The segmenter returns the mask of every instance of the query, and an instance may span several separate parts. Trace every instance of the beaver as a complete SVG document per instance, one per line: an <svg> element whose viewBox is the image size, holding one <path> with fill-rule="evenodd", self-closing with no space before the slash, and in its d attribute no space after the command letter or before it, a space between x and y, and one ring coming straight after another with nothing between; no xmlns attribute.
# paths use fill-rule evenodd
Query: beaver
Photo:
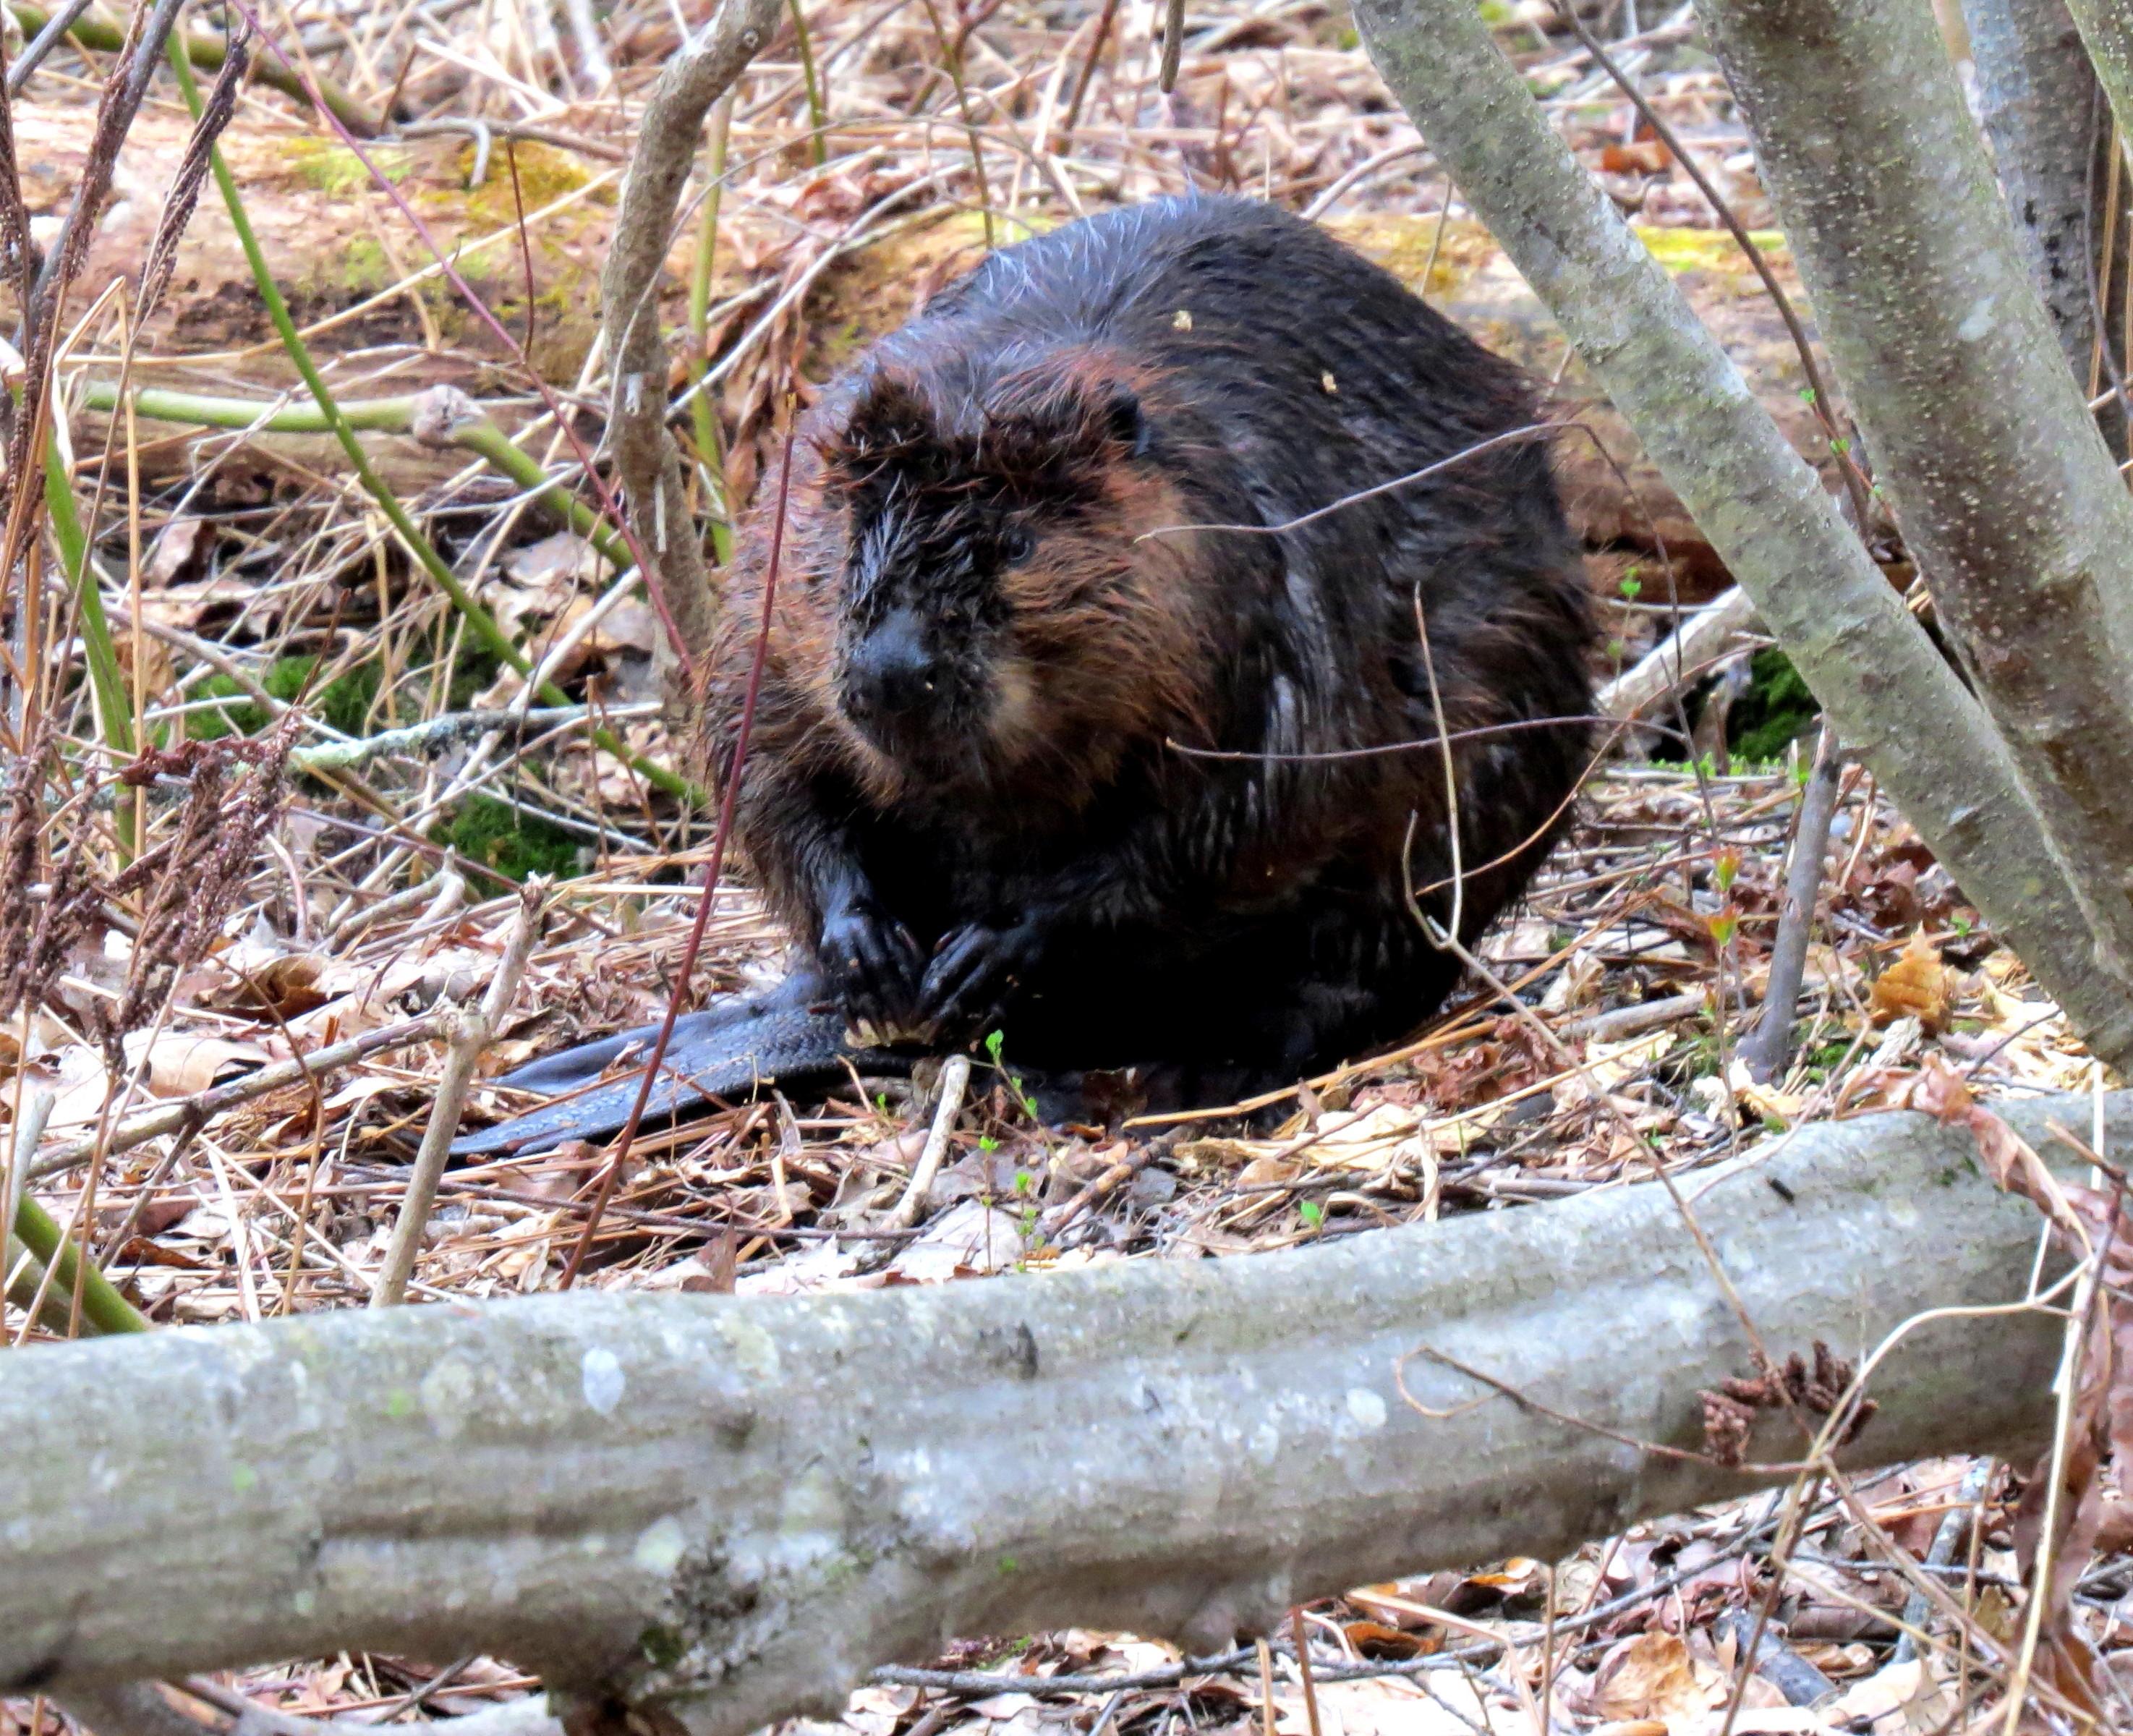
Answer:
<svg viewBox="0 0 2133 1736"><path fill-rule="evenodd" d="M1538 420L1533 384L1377 268L1303 220L1244 199L1196 196L1115 209L998 251L832 381L801 422L780 538L773 486L744 533L703 697L709 767L729 767L747 706L766 586L775 594L735 810L736 838L802 956L781 992L695 1015L678 1074L831 1060L849 1023L961 1046L994 1034L1020 1070L1052 1079L1137 1068L1144 1095L1175 1102L1283 1083L1403 1036L1437 1008L1461 972L1418 920L1417 905L1471 942L1522 891L1563 824L1590 750L1591 599L1539 439L1484 443ZM590 1078L640 1032L526 1070L513 1081L551 1089Z"/></svg>

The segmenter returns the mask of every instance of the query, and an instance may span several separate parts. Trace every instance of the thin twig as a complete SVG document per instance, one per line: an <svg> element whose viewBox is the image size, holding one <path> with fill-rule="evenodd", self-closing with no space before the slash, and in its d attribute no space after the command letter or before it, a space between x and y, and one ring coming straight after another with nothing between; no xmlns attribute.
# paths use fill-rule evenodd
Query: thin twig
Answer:
<svg viewBox="0 0 2133 1736"><path fill-rule="evenodd" d="M1739 1053L1753 1079L1765 1083L1784 1074L1788 1063L1793 1023L1814 923L1831 826L1837 803L1842 755L1835 730L1825 722L1799 803L1784 904L1773 945L1763 1012L1758 1025L1741 1045Z"/></svg>
<svg viewBox="0 0 2133 1736"><path fill-rule="evenodd" d="M402 1300L422 1240L466 1095L482 1052L500 1026L516 991L538 928L548 883L538 875L527 882L497 970L479 1008L455 1008L444 1065L435 1092L429 1121L408 1179L398 1218L370 1296L373 1309L397 1305Z"/></svg>
<svg viewBox="0 0 2133 1736"><path fill-rule="evenodd" d="M415 1019L379 1028L307 1055L266 1067L246 1077L160 1107L115 1128L101 1148L112 1155L135 1148L154 1138L203 1124L222 1111L371 1056L429 1039L437 1034L442 1021L441 1011L431 1011ZM29 1167L29 1179L33 1179L71 1167L95 1155L99 1146L92 1135L73 1141L37 1156Z"/></svg>

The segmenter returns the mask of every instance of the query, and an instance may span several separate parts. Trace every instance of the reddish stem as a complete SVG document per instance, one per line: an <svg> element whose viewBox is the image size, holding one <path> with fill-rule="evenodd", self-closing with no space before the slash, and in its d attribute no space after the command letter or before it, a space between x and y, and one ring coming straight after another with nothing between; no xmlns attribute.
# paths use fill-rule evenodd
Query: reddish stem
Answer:
<svg viewBox="0 0 2133 1736"><path fill-rule="evenodd" d="M699 904L657 1035L645 1063L638 1095L603 1174L581 1232L566 1261L557 1288L566 1290L573 1285L613 1196L663 1061L705 933L729 837L762 682L787 521L792 461L797 426L788 418L761 615L732 756L720 801L710 856L702 878Z"/></svg>

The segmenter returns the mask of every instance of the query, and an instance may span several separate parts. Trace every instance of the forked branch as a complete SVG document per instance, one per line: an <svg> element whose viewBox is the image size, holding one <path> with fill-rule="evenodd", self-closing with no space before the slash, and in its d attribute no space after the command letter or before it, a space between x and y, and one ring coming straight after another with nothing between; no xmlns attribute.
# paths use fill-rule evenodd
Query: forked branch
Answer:
<svg viewBox="0 0 2133 1736"><path fill-rule="evenodd" d="M723 0L710 24L670 60L650 95L633 149L602 282L605 343L612 381L609 436L633 532L648 557L690 659L710 644L715 615L703 547L690 514L679 453L667 427L670 355L659 325L658 292L681 200L710 109L768 41L781 12L780 0Z"/></svg>

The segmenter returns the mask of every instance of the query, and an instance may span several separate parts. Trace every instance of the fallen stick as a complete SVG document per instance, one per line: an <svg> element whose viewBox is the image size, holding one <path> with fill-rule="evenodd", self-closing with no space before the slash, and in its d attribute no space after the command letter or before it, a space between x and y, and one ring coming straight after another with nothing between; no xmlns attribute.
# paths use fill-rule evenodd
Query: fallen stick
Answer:
<svg viewBox="0 0 2133 1736"><path fill-rule="evenodd" d="M1625 720L1645 716L1670 693L1694 682L1707 671L1714 660L1722 658L1746 639L1755 618L1755 605L1737 586L1691 615L1629 670L1599 690L1595 709L1604 716Z"/></svg>
<svg viewBox="0 0 2133 1736"><path fill-rule="evenodd" d="M933 1656L947 1636L1079 1624L1171 1636L1201 1655L1269 1628L1295 1602L1391 1575L1521 1554L1557 1559L1582 1541L1778 1479L1801 1441L1767 1420L1740 1470L1703 1455L1701 1393L1754 1367L1743 1326L1664 1193L1638 1184L1274 1254L797 1298L580 1295L350 1313L33 1350L0 1386L0 1427L15 1472L0 1488L0 1691L70 1692L344 1648L500 1656L540 1671L572 1728L621 1727L601 1709L654 1706L695 1736L736 1736L794 1712L834 1708L875 1663ZM1972 1135L1909 1113L1813 1126L1712 1177L1698 1194L1699 1223L1774 1357L1827 1343L1855 1358L1899 1335L1871 1380L1877 1410L1845 1457L1863 1465L1957 1451L2029 1454L2049 1429L2061 1324L2027 1304L2039 1220L1981 1176ZM2009 1106L2008 1120L2044 1150L2049 1121L2089 1126L2087 1097ZM2133 1094L2107 1099L2107 1126L2133 1126Z"/></svg>
<svg viewBox="0 0 2133 1736"><path fill-rule="evenodd" d="M888 1219L891 1227L916 1226L923 1215L963 1103L971 1071L970 1057L960 1053L949 1057L941 1068L938 1099L930 1130L906 1189Z"/></svg>
<svg viewBox="0 0 2133 1736"><path fill-rule="evenodd" d="M154 1138L204 1123L224 1110L378 1054L429 1039L438 1033L442 1015L434 1010L412 1020L378 1028L297 1058L268 1066L232 1082L156 1107L122 1124L102 1143L106 1156L131 1150ZM32 1180L85 1161L97 1153L99 1141L91 1134L36 1155L27 1166L27 1177Z"/></svg>
<svg viewBox="0 0 2133 1736"><path fill-rule="evenodd" d="M1565 1039L1583 1039L1593 1041L1613 1041L1632 1036L1709 1010L1710 996L1698 991L1613 1009L1574 1020L1562 1028L1560 1034Z"/></svg>

